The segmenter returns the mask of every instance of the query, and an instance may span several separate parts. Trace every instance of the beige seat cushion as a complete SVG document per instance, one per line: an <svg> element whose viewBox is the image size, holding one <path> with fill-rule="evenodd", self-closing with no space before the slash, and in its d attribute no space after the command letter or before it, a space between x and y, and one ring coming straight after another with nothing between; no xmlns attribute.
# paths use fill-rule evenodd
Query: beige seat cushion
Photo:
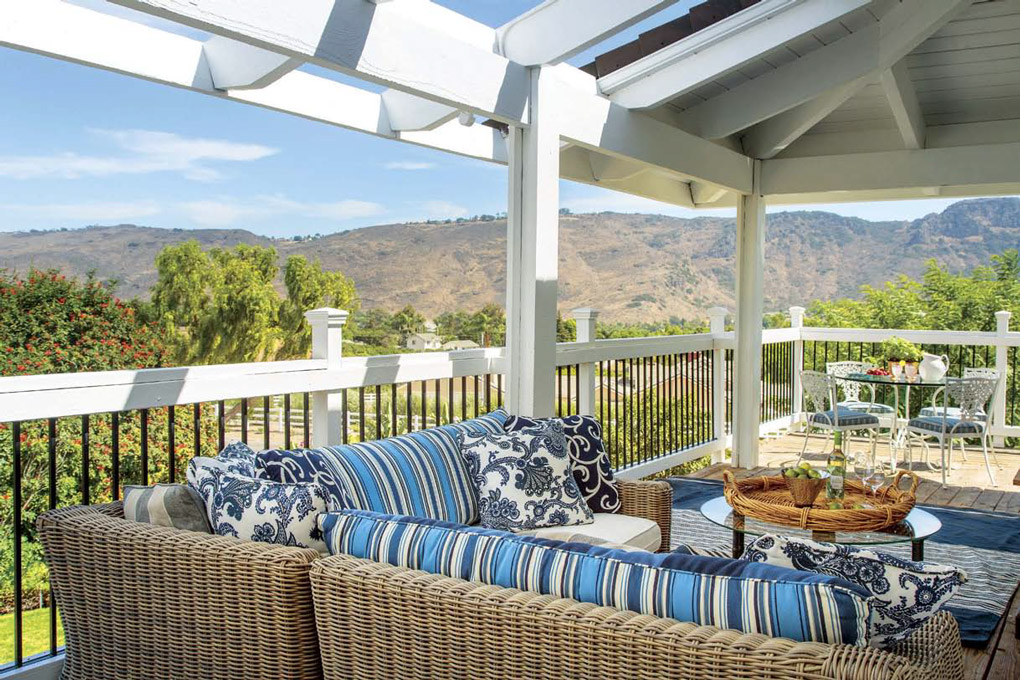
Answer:
<svg viewBox="0 0 1020 680"><path fill-rule="evenodd" d="M623 545L655 552L661 546L661 532L659 526L653 521L643 518L620 514L602 513L595 513L593 523L566 527L548 527L526 531L520 533L549 539L591 543L602 545L607 543Z"/></svg>

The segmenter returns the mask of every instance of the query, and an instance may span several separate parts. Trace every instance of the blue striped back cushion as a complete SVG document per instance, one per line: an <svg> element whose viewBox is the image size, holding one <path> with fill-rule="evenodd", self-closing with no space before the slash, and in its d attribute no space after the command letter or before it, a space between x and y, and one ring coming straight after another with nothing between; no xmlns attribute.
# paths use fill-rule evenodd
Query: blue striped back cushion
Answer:
<svg viewBox="0 0 1020 680"><path fill-rule="evenodd" d="M377 441L309 450L282 451L274 450L259 454L257 464L273 480L288 482L317 482L338 506L401 515L408 515L467 524L478 522L478 495L457 442L457 433L502 433L507 414L500 409L484 416L462 422L410 433Z"/></svg>
<svg viewBox="0 0 1020 680"><path fill-rule="evenodd" d="M472 581L546 594L693 623L803 641L866 645L870 612L869 593L860 587L837 578L737 560L678 554L643 553L538 538L423 519L347 510L322 514L318 519L329 551Z"/></svg>

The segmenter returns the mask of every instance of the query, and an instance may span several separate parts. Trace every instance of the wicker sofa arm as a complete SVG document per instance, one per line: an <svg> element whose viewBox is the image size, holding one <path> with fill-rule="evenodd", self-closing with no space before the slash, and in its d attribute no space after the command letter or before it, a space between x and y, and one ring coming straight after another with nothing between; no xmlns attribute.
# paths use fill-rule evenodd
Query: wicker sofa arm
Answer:
<svg viewBox="0 0 1020 680"><path fill-rule="evenodd" d="M907 658L870 648L803 643L685 623L548 596L470 582L340 555L314 563L311 575L325 680L400 678L427 680L459 680L463 678L599 678L603 680L629 680L654 677L675 680L730 680L737 678L760 680L927 680Z"/></svg>
<svg viewBox="0 0 1020 680"><path fill-rule="evenodd" d="M905 641L898 643L890 649L893 653L910 659L913 665L921 669L921 677L927 680L962 680L964 673L963 651L958 622L950 613L943 611L935 615Z"/></svg>
<svg viewBox="0 0 1020 680"><path fill-rule="evenodd" d="M621 502L621 514L645 518L656 522L660 526L662 540L660 548L662 552L668 551L670 547L672 501L672 487L667 481L639 481L619 479L616 482Z"/></svg>
<svg viewBox="0 0 1020 680"><path fill-rule="evenodd" d="M322 678L308 572L312 561L320 557L316 551L253 542L126 521L120 503L87 507L77 506L43 513L37 523L65 633L66 655L62 680L132 678L298 678L311 680Z"/></svg>

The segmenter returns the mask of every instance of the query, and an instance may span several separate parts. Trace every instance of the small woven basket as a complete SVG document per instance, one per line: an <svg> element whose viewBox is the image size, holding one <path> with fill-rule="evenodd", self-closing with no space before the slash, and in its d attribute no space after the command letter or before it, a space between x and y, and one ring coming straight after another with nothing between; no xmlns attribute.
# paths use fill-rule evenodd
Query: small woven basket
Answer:
<svg viewBox="0 0 1020 680"><path fill-rule="evenodd" d="M766 476L737 480L731 470L725 470L724 475L724 495L734 512L772 523L816 531L839 532L881 531L904 520L916 503L916 492L920 479L910 471L899 470L892 483L873 494L868 494L861 483L847 480L845 484L844 505L869 504L867 508L829 509L825 503L816 500L812 506L797 507L791 493L790 479L780 476ZM911 487L906 491L899 489L899 482L905 476L911 477Z"/></svg>
<svg viewBox="0 0 1020 680"><path fill-rule="evenodd" d="M793 504L797 507L808 507L812 506L817 498L825 487L827 482L827 477L821 477L816 479L806 478L793 478L783 477L786 481Z"/></svg>

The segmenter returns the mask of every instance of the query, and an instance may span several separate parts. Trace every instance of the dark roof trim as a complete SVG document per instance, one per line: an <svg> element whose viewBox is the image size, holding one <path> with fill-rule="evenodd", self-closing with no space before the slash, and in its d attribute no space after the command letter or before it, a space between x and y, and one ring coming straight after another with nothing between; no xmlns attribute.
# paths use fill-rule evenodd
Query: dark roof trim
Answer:
<svg viewBox="0 0 1020 680"><path fill-rule="evenodd" d="M581 67L582 70L597 78L607 75L665 47L679 41L740 11L760 2L760 0L708 0L691 8L687 14L643 33L635 40L596 57L594 62Z"/></svg>

